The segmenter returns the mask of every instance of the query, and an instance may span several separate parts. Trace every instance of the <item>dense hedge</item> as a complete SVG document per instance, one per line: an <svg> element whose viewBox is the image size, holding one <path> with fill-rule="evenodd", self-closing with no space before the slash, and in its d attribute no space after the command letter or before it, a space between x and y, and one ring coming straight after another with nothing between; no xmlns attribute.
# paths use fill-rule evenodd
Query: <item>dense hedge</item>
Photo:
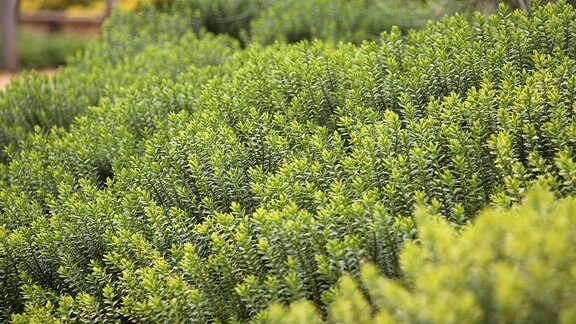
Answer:
<svg viewBox="0 0 576 324"><path fill-rule="evenodd" d="M509 211L493 210L484 211L473 225L458 233L443 219L420 210L416 213L420 240L418 244L409 243L401 253L403 280L397 281L380 276L375 266L367 265L362 268L359 280L347 275L340 280L338 288L333 290L327 316L332 322L349 323L554 323L573 323L576 319L575 292L576 280L574 276L576 257L574 250L576 225L576 200L572 197L555 202L551 194L540 189L532 191L522 206ZM317 323L322 321L314 306L306 302L299 302L286 309L277 304L259 316L258 322L285 323Z"/></svg>
<svg viewBox="0 0 576 324"><path fill-rule="evenodd" d="M382 34L379 42L341 43L314 41L264 47L254 44L242 50L233 38L203 33L183 7L159 14L151 11L116 17L101 41L54 79L32 76L0 95L0 140L7 145L0 168L0 318L23 322L31 320L164 322L258 320L272 303L288 304L304 298L328 317L335 296L333 289L345 273L359 280L363 263L373 263L378 272L391 278L403 277L401 250L405 241L420 237L413 216L414 205L425 205L431 215L442 214L454 228L467 225L487 203L507 208L520 201L535 179L559 197L576 194L575 144L576 48L576 11L562 0L527 14L502 9L497 16L451 17L404 36L397 27ZM148 19L155 21L147 30L139 21Z"/></svg>
<svg viewBox="0 0 576 324"><path fill-rule="evenodd" d="M180 5L192 10L196 13L198 23L211 32L219 34L227 34L247 44L254 43L267 44L277 41L295 42L299 40L317 38L358 42L367 39L377 39L381 31L395 25L404 30L421 27L430 19L437 20L445 14L453 13L459 10L465 11L474 5L467 1L450 0L446 1L392 0L317 0L310 1L292 0L277 1L271 0L180 0Z"/></svg>
<svg viewBox="0 0 576 324"><path fill-rule="evenodd" d="M200 67L220 64L230 58L238 47L237 42L227 37L204 34L198 36L183 29L179 36L169 40L156 39L150 35L166 35L157 30L172 30L169 26L162 28L157 27L130 32L120 32L115 25L111 25L103 40L90 45L83 56L78 58L69 67L61 69L56 76L38 76L33 72L22 80L11 83L5 92L0 92L0 148L11 147L19 151L20 142L37 127L47 132L53 126L68 128L76 116L85 112L88 107L98 105L101 99L118 97L128 87L136 88L153 78L162 79L170 79L192 67ZM0 154L0 162L5 163L11 159L4 149ZM121 26L130 25L132 21L117 23Z"/></svg>

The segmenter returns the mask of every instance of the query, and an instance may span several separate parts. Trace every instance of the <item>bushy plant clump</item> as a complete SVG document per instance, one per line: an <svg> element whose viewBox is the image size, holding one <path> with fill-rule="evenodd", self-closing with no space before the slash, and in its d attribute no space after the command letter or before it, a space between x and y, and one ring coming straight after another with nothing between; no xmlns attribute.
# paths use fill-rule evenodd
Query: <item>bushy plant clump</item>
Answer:
<svg viewBox="0 0 576 324"><path fill-rule="evenodd" d="M444 1L354 0L275 1L264 0L181 0L167 1L159 0L140 3L132 13L118 13L108 20L103 40L92 44L81 57L67 62L73 67L65 69L50 81L45 78L35 76L13 86L20 89L5 99L0 98L0 149L10 145L17 146L37 125L46 130L53 126L67 127L77 114L82 114L88 106L98 105L100 98L117 96L113 92L130 85L134 86L152 76L168 78L185 71L188 65L220 64L239 43L243 45L254 43L267 44L278 41L295 42L306 39L316 39L351 41L358 43L365 39L377 40L382 30L398 25L404 30L421 27L429 20L437 20L447 13L462 9L462 5L454 1ZM217 44L197 44L197 40L206 37L206 32L230 36L230 40ZM41 58L29 58L36 62L49 56L51 51L44 50ZM0 162L5 163L10 159L5 153L0 152ZM201 52L201 57L190 57L183 53ZM34 55L34 44L29 42L30 54ZM153 61L147 59L150 55L160 57ZM144 53L147 47L151 51L164 53ZM37 63L30 62L30 68ZM22 64L27 64L24 56ZM215 48L211 53L209 47Z"/></svg>
<svg viewBox="0 0 576 324"><path fill-rule="evenodd" d="M0 140L9 145L0 168L0 306L3 320L167 322L245 321L259 318L272 303L288 304L306 298L321 314L329 316L336 286L344 273L359 280L363 263L372 263L379 273L391 278L406 276L400 255L403 243L421 237L413 215L414 205L423 205L431 215L442 215L453 227L465 227L487 203L507 208L520 201L535 179L559 197L576 193L575 148L576 44L576 11L563 1L526 13L505 11L489 17L478 15L471 21L457 15L403 36L397 27L381 35L380 41L357 44L314 41L264 47L255 44L242 51L230 37L188 32L195 19L174 22L168 13L121 16L114 22L133 27L122 33L113 28L87 54L49 83L36 76L0 95L0 112L13 120L0 126ZM138 21L155 18L151 37ZM186 14L175 6L173 15ZM168 30L177 30L176 37L169 37Z"/></svg>
<svg viewBox="0 0 576 324"><path fill-rule="evenodd" d="M181 0L179 5L192 10L197 14L198 22L208 31L219 34L227 34L247 44L255 42L262 44L269 44L275 41L292 42L315 38L359 42L366 39L377 39L382 30L389 29L393 24L404 30L422 27L427 21L440 19L443 15L461 11L469 11L470 2L450 0L446 1L432 0L427 1L407 0L316 0L309 1L293 0L278 1L270 0ZM155 1L161 5L171 1Z"/></svg>
<svg viewBox="0 0 576 324"><path fill-rule="evenodd" d="M331 322L350 323L533 323L572 323L576 321L575 292L576 280L575 273L576 255L574 251L576 224L576 200L572 197L555 202L551 193L539 189L532 191L521 206L508 211L493 209L482 212L473 225L458 233L443 218L432 215L421 209L416 214L419 237L418 243L408 243L401 254L403 276L401 280L393 280L381 276L373 265L362 266L359 279L345 275L332 294L332 299L328 307L328 318ZM276 305L260 315L255 322L285 323L323 323L321 316L310 302L300 301L285 309L280 305Z"/></svg>
<svg viewBox="0 0 576 324"><path fill-rule="evenodd" d="M147 9L137 15L119 15L109 22L101 40L89 44L85 50L70 62L69 66L60 70L58 74L50 77L37 75L33 72L24 76L23 80L11 82L6 91L0 93L0 162L5 163L11 160L5 149L9 147L19 151L20 142L38 127L45 133L53 126L68 128L76 116L85 112L88 107L97 106L102 98L118 97L128 87L138 88L152 79L171 79L193 67L200 67L220 64L232 57L234 51L239 47L237 41L223 35L217 36L205 33L194 33L198 28L186 24L186 20L180 18L187 15L187 11L181 10L178 14L170 12L151 12Z"/></svg>

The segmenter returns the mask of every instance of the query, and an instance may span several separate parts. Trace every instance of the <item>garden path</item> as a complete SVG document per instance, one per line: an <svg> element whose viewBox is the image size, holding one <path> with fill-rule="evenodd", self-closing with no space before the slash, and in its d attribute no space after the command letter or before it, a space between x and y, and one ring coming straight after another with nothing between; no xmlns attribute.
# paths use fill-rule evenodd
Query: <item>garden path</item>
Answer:
<svg viewBox="0 0 576 324"><path fill-rule="evenodd" d="M19 72L10 72L2 70L0 70L0 91L3 91L10 82L12 78L17 78L21 75L20 74ZM47 70L42 70L38 71L39 73L44 74L53 74L58 70L50 69L45 69Z"/></svg>
<svg viewBox="0 0 576 324"><path fill-rule="evenodd" d="M10 81L10 80L13 76L17 75L16 73L12 73L3 71L0 71L0 91L2 91Z"/></svg>

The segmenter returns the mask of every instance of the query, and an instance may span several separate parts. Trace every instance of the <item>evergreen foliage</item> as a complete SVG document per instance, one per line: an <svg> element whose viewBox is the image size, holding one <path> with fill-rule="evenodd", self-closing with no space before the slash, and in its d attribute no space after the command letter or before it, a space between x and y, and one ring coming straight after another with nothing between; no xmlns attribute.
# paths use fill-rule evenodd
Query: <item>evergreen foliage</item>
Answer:
<svg viewBox="0 0 576 324"><path fill-rule="evenodd" d="M376 40L382 30L388 30L393 26L398 26L404 30L423 26L428 19L434 18L433 7L438 1L423 2L419 1L375 0L334 0L306 1L290 0L272 2L263 13L251 21L247 32L244 33L244 39L249 34L247 42L257 42L263 44L271 43L275 41L294 42L306 39L319 38L327 40L339 40L357 43L367 39ZM452 7L449 3L444 7Z"/></svg>
<svg viewBox="0 0 576 324"><path fill-rule="evenodd" d="M407 243L401 254L402 276L401 280L394 280L381 276L375 266L367 264L362 267L359 280L347 274L340 279L338 287L332 292L332 299L328 307L328 318L329 322L354 323L454 323L458 322L475 323L557 323L572 323L575 319L574 295L576 254L572 248L574 241L576 200L572 196L556 202L551 193L540 188L531 192L521 206L511 210L491 209L482 212L472 225L460 232L455 231L446 220L421 209L415 213L419 236L418 243ZM278 304L261 313L253 322L288 323L311 323L322 322L322 318L311 303L301 300L286 308Z"/></svg>
<svg viewBox="0 0 576 324"><path fill-rule="evenodd" d="M310 302L296 307L302 317L319 312L325 320L370 319L375 301L363 301L351 283L366 278L365 262L374 265L372 285L380 285L375 273L411 281L414 288L429 273L405 264L407 252L416 255L413 239L441 244L438 261L453 257L443 241L426 237L424 212L414 213L414 205L423 205L429 215L441 215L450 225L466 233L467 226L488 203L501 208L514 207L536 180L559 198L576 194L575 148L576 70L576 11L563 0L555 4L539 7L530 14L501 8L499 14L487 17L478 14L471 20L457 15L403 35L398 27L382 33L380 39L359 44L311 40L295 44L251 45L242 50L235 39L202 31L192 13L178 3L159 13L148 7L133 15L119 15L110 23L104 37L52 80L33 75L0 94L0 142L5 148L0 166L0 319L21 322L37 321L172 322L243 321L267 319L265 310L274 303L285 305L304 299ZM518 218L517 224L500 221L495 237L512 227L542 230L542 243L555 228L553 223L532 223ZM392 293L425 301L434 290L396 290ZM516 285L496 298L526 298ZM559 277L559 286L569 287L570 282ZM335 309L350 308L349 314L335 313ZM550 206L540 216L557 212ZM528 288L540 290L540 280ZM460 302L473 302L469 293ZM146 18L154 23L142 28ZM498 275L511 275L500 268Z"/></svg>

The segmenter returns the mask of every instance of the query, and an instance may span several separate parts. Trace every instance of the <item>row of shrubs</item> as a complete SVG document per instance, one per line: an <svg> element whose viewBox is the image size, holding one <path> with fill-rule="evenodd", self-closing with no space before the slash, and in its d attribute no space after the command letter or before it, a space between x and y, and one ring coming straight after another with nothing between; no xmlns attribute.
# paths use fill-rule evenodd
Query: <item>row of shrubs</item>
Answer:
<svg viewBox="0 0 576 324"><path fill-rule="evenodd" d="M398 26L403 31L424 26L427 21L440 19L442 15L472 6L474 2L449 1L347 0L282 1L260 0L175 0L155 2L156 7L144 3L137 8L135 13L118 13L106 23L103 39L88 46L78 58L70 58L71 69L62 70L59 76L51 79L34 77L14 87L22 88L9 97L0 98L0 147L17 146L37 125L46 130L53 126L68 127L76 115L83 113L87 106L98 105L100 98L113 95L103 89L114 90L147 79L152 75L162 78L170 78L184 71L191 64L202 66L221 62L231 50L220 50L222 46L235 50L240 46L255 43L266 45L276 42L292 42L315 39L360 43L364 40L377 40L382 30L390 30L392 26ZM211 52L201 44L195 52L206 53L191 59L186 55L197 44L193 39L214 38L205 32L231 38L220 45L210 44L215 50ZM142 54L148 46L151 51L164 51L163 59L150 62L145 58L152 54ZM55 38L51 44L46 45L41 57L51 56L50 48L61 46ZM32 55L36 46L43 41L25 42ZM0 152L0 163L9 160L5 153ZM28 97L27 93L43 93ZM147 61L135 65L132 61ZM178 49L163 50L164 46ZM41 58L30 58L38 62Z"/></svg>
<svg viewBox="0 0 576 324"><path fill-rule="evenodd" d="M6 146L0 171L0 318L13 321L144 322L275 321L291 314L336 321L357 318L408 321L443 321L571 320L574 252L570 251L573 198L555 208L541 191L520 211L494 212L469 225L486 205L507 209L521 201L535 180L559 198L576 193L575 141L576 51L576 11L563 0L527 14L502 8L497 16L451 17L404 35L398 27L382 34L379 40L356 44L315 41L242 48L235 38L205 33L178 3L163 12L144 11L114 18L102 39L53 79L32 75L0 95L1 139ZM446 219L438 225L429 225L431 215ZM542 290L551 298L540 300L532 295ZM484 244L494 247L479 254L474 252ZM288 310L274 304L285 305L306 299ZM516 273L524 280L516 280L500 286ZM455 303L427 303L444 299L447 295ZM491 272L482 272L495 259ZM426 210L414 213L417 204ZM446 223L464 234L455 234ZM155 22L145 28L141 21Z"/></svg>

